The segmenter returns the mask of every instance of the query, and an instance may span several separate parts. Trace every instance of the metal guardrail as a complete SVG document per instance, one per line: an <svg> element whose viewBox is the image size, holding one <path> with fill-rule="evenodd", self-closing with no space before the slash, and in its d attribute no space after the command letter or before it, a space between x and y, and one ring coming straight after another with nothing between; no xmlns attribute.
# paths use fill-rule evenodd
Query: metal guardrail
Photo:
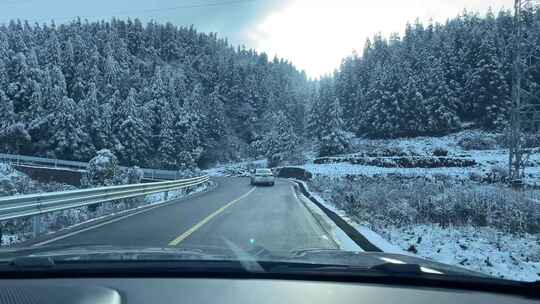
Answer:
<svg viewBox="0 0 540 304"><path fill-rule="evenodd" d="M69 191L54 192L5 197L0 198L0 220L5 220L42 214L50 212L63 210L121 199L134 197L161 192L167 192L173 190L177 190L202 184L210 180L208 176L201 176L201 177L179 180L139 184L122 185Z"/></svg>
<svg viewBox="0 0 540 304"><path fill-rule="evenodd" d="M53 168L66 168L71 169L86 170L87 166L86 162L73 161L53 159L38 157L18 155L6 154L0 153L0 161L8 162L19 165L40 165ZM143 178L155 180L172 180L177 179L180 175L180 171L165 170L141 168L143 172ZM119 169L125 169L128 167L120 166Z"/></svg>

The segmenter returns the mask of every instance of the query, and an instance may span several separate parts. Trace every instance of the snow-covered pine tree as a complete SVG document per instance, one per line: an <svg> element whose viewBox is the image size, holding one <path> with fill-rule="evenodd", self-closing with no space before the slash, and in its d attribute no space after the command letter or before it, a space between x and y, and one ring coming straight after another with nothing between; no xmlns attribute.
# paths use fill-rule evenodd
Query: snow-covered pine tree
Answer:
<svg viewBox="0 0 540 304"><path fill-rule="evenodd" d="M344 123L342 117L342 109L339 100L336 98L334 102L331 103L328 114L329 115L328 124L323 127L323 133L319 145L319 156L327 156L345 153L350 150L350 139L348 134L344 130Z"/></svg>
<svg viewBox="0 0 540 304"><path fill-rule="evenodd" d="M46 39L45 48L43 51L42 55L45 61L49 66L56 67L60 67L62 59L62 52L60 43L57 36L56 31L51 31L47 40Z"/></svg>
<svg viewBox="0 0 540 304"><path fill-rule="evenodd" d="M499 129L503 128L507 119L507 110L509 106L509 86L506 80L502 65L497 56L496 49L494 48L493 41L490 37L484 37L481 43L480 48L477 54L477 60L473 69L467 82L467 91L469 94L469 100L473 103L472 110L480 126L487 129Z"/></svg>
<svg viewBox="0 0 540 304"><path fill-rule="evenodd" d="M314 138L320 140L324 134L324 129L329 123L329 114L331 104L335 101L336 97L333 79L327 77L323 77L319 82L319 89L309 113L310 117L308 123L308 133Z"/></svg>
<svg viewBox="0 0 540 304"><path fill-rule="evenodd" d="M98 143L102 143L102 148L113 150L115 150L119 143L116 138L114 131L114 110L112 106L109 102L104 102L99 108L99 113L101 129L99 134L101 136Z"/></svg>
<svg viewBox="0 0 540 304"><path fill-rule="evenodd" d="M178 156L176 148L175 135L175 121L174 112L172 111L172 107L168 106L169 107L164 108L161 114L161 118L163 123L160 131L159 140L160 144L158 149L158 153L160 162L160 167L170 169L178 169Z"/></svg>
<svg viewBox="0 0 540 304"><path fill-rule="evenodd" d="M222 139L226 132L226 122L224 106L222 99L219 93L219 89L217 86L207 98L206 107L208 110L205 116L205 135L217 142Z"/></svg>
<svg viewBox="0 0 540 304"><path fill-rule="evenodd" d="M455 93L451 90L445 77L441 61L439 59L431 57L428 61L429 63L425 79L423 82L424 87L423 91L424 101L428 113L426 129L428 133L439 135L446 134L459 129L460 125L460 121L457 115L458 100Z"/></svg>
<svg viewBox="0 0 540 304"><path fill-rule="evenodd" d="M178 169L183 172L190 172L196 169L196 165L191 153L188 151L180 151L178 154Z"/></svg>
<svg viewBox="0 0 540 304"><path fill-rule="evenodd" d="M194 162L197 163L204 152L204 148L203 144L204 138L204 134L208 131L203 129L204 125L206 106L204 103L204 96L202 91L202 87L200 84L196 84L190 96L186 100L176 123L175 129L176 131L176 137L177 151L188 151L191 155Z"/></svg>
<svg viewBox="0 0 540 304"><path fill-rule="evenodd" d="M366 96L368 105L366 113L366 133L371 136L395 137L400 135L403 126L400 123L400 113L402 100L400 100L401 88L396 71L396 67L391 67L388 65L382 65L378 64L376 67L371 85Z"/></svg>
<svg viewBox="0 0 540 304"><path fill-rule="evenodd" d="M91 141L95 144L96 149L100 149L107 148L108 144L106 136L103 131L103 126L101 121L100 108L99 103L97 99L97 91L95 83L89 83L89 89L87 95L79 104L79 110L78 117L82 120L80 120L83 125L83 128L90 137Z"/></svg>
<svg viewBox="0 0 540 304"><path fill-rule="evenodd" d="M148 140L149 134L147 127L140 117L136 99L138 95L135 89L131 89L127 97L123 100L118 112L115 116L119 123L115 132L119 144L116 148L116 152L122 164L131 165L138 165L142 166L148 162L149 148Z"/></svg>
<svg viewBox="0 0 540 304"><path fill-rule="evenodd" d="M307 121L306 126L306 134L308 138L312 139L319 140L321 136L321 127L320 123L322 114L321 107L320 99L318 95L314 95L309 109Z"/></svg>
<svg viewBox="0 0 540 304"><path fill-rule="evenodd" d="M15 109L14 108L13 101L10 99L8 97L3 90L0 90L0 130L4 129L13 124L16 120Z"/></svg>
<svg viewBox="0 0 540 304"><path fill-rule="evenodd" d="M94 153L95 151L91 141L88 135L81 127L80 120L76 117L77 111L77 105L73 100L68 97L64 96L56 108L53 124L52 136L50 139L50 146L49 150L54 158L63 159L68 159L73 158L79 160L84 160Z"/></svg>
<svg viewBox="0 0 540 304"><path fill-rule="evenodd" d="M399 116L399 124L402 128L400 132L402 135L409 136L419 135L428 133L426 122L429 117L429 111L426 106L425 97L421 89L421 85L425 80L417 75L412 75L412 70L408 69L406 73L410 75L404 79L402 87L399 89L401 90L405 107Z"/></svg>
<svg viewBox="0 0 540 304"><path fill-rule="evenodd" d="M293 157L298 147L298 138L294 132L294 128L287 117L283 112L280 111L274 114L273 123L274 121L273 127L266 138L267 143L266 146L268 148L266 155L268 159L268 166L273 167L283 164L292 157Z"/></svg>
<svg viewBox="0 0 540 304"><path fill-rule="evenodd" d="M16 138L14 138L13 129L16 122L16 115L14 111L13 103L1 89L0 91L0 141L1 143L0 148L5 152L14 152L14 143L16 142Z"/></svg>
<svg viewBox="0 0 540 304"><path fill-rule="evenodd" d="M157 67L152 79L151 86L142 94L141 98L146 98L149 100L144 104L145 120L146 124L150 126L151 136L152 137L148 138L152 155L154 155L160 145L160 137L164 122L162 115L164 110L168 108L168 101L166 98L166 88L162 76L161 69ZM159 158L155 161L159 162Z"/></svg>
<svg viewBox="0 0 540 304"><path fill-rule="evenodd" d="M336 76L335 85L336 87L335 91L343 109L343 120L345 124L345 128L350 131L355 130L356 120L356 116L355 118L357 103L359 100L359 96L357 96L359 83L358 74L356 71L359 59L356 53L353 53L353 55L344 59L341 64L340 71Z"/></svg>

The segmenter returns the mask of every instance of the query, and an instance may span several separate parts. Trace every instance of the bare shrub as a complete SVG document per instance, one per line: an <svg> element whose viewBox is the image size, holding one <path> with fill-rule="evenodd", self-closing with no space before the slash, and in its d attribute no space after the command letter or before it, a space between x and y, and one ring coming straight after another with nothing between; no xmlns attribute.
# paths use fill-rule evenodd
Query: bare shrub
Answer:
<svg viewBox="0 0 540 304"><path fill-rule="evenodd" d="M493 227L509 233L540 233L540 204L520 193L500 185L456 184L446 180L430 180L421 178L404 180L388 177L378 177L374 178L364 177L349 179L330 179L317 177L312 180L312 185L336 205L363 222L382 227L389 225L401 226L413 223L435 223L445 227L452 225L457 226Z"/></svg>
<svg viewBox="0 0 540 304"><path fill-rule="evenodd" d="M502 167L499 165L495 165L490 168L490 171L487 177L487 181L492 183L505 182L507 181L508 177L508 173L507 169Z"/></svg>

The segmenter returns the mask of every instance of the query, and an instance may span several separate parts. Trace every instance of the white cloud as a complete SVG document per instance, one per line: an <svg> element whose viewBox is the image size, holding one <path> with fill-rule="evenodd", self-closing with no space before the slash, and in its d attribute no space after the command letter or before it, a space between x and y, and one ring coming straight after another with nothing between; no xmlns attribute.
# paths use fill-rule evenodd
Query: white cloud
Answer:
<svg viewBox="0 0 540 304"><path fill-rule="evenodd" d="M407 22L412 22L418 18L423 22L431 20L443 22L448 18L455 16L464 10L484 12L490 7L497 11L503 7L510 8L512 0L385 0L294 0L283 9L272 14L260 22L257 28L246 30L247 40L256 42L256 48L267 53L271 56L277 54L290 60L298 67L305 70L311 76L317 76L331 72L339 66L341 59L350 54L354 50L361 52L366 39L379 32L386 36L394 32L402 33Z"/></svg>

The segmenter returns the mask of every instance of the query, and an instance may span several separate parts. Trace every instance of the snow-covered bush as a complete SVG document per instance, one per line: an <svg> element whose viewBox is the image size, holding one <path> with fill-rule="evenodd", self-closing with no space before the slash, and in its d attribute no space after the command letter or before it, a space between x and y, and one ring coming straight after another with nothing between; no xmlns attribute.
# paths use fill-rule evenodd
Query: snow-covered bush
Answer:
<svg viewBox="0 0 540 304"><path fill-rule="evenodd" d="M471 167L477 164L475 160L471 158L444 158L428 156L416 156L394 157L366 157L354 155L355 156L335 157L324 157L318 158L313 161L316 164L323 164L342 163L346 162L357 165L374 166L388 168L435 168L458 167Z"/></svg>
<svg viewBox="0 0 540 304"><path fill-rule="evenodd" d="M465 150L486 150L495 149L497 146L497 141L490 135L485 133L475 132L468 132L461 134L461 138L458 138L458 145Z"/></svg>
<svg viewBox="0 0 540 304"><path fill-rule="evenodd" d="M73 190L77 188L75 186L55 182L43 183L33 180L27 175L14 169L11 165L4 163L0 163L0 179L3 179L2 184L4 185L5 195L27 194L36 193L60 191Z"/></svg>
<svg viewBox="0 0 540 304"><path fill-rule="evenodd" d="M3 129L0 129L0 146L4 148L7 151L18 153L22 147L29 144L31 140L31 138L28 132L25 124L18 122L20 123L15 123Z"/></svg>
<svg viewBox="0 0 540 304"><path fill-rule="evenodd" d="M178 163L180 171L184 171L193 170L196 166L195 162L191 154L187 151L181 151L178 155Z"/></svg>
<svg viewBox="0 0 540 304"><path fill-rule="evenodd" d="M540 233L540 205L531 199L524 193L516 192L504 186L460 183L422 178L382 177L366 177L361 176L352 178L331 178L315 177L311 182L315 189L327 196L329 200L362 222L378 227L384 227L389 225L400 226L415 223L430 224L435 223L443 227L472 225L478 227L492 227L510 233Z"/></svg>
<svg viewBox="0 0 540 304"><path fill-rule="evenodd" d="M495 165L490 168L490 171L488 175L488 181L492 183L505 182L507 181L508 177L508 169L504 168L499 165Z"/></svg>
<svg viewBox="0 0 540 304"><path fill-rule="evenodd" d="M540 134L536 133L526 133L524 136L524 141L523 146L526 148L535 148L540 147Z"/></svg>
<svg viewBox="0 0 540 304"><path fill-rule="evenodd" d="M104 149L97 152L97 155L88 162L87 171L83 176L81 181L81 185L86 188L100 186L107 186L121 183L121 173L117 157L108 149Z"/></svg>
<svg viewBox="0 0 540 304"><path fill-rule="evenodd" d="M0 196L7 196L21 194L25 194L49 192L72 190L77 189L73 186L59 183L41 183L32 179L27 175L16 170L9 164L0 163ZM24 240L26 235L32 233L32 222L30 217L1 221L0 224L1 232L0 237L2 246L9 245L18 241ZM60 214L59 211L45 216L51 218L50 222L63 222L68 221L64 218L55 216Z"/></svg>
<svg viewBox="0 0 540 304"><path fill-rule="evenodd" d="M540 134L536 133L526 133L522 134L522 146L525 148L535 148L540 147ZM496 137L497 142L501 147L508 148L510 139L508 130L505 130L505 132L498 135Z"/></svg>
<svg viewBox="0 0 540 304"><path fill-rule="evenodd" d="M0 196L8 196L15 195L17 192L15 186L15 185L12 181L12 180L4 176L0 176Z"/></svg>
<svg viewBox="0 0 540 304"><path fill-rule="evenodd" d="M138 166L134 166L127 169L125 173L125 177L124 179L126 184L136 184L141 183L142 179L143 179L144 173Z"/></svg>
<svg viewBox="0 0 540 304"><path fill-rule="evenodd" d="M436 147L438 148L433 149L432 154L435 156L441 157L445 157L448 156L448 152L449 153L447 149L440 147Z"/></svg>
<svg viewBox="0 0 540 304"><path fill-rule="evenodd" d="M349 134L339 129L337 129L322 137L320 141L319 150L319 156L328 156L342 154L350 152L351 140Z"/></svg>
<svg viewBox="0 0 540 304"><path fill-rule="evenodd" d="M483 176L479 173L474 171L472 171L468 173L468 176L469 180L476 182L481 182L483 180Z"/></svg>

